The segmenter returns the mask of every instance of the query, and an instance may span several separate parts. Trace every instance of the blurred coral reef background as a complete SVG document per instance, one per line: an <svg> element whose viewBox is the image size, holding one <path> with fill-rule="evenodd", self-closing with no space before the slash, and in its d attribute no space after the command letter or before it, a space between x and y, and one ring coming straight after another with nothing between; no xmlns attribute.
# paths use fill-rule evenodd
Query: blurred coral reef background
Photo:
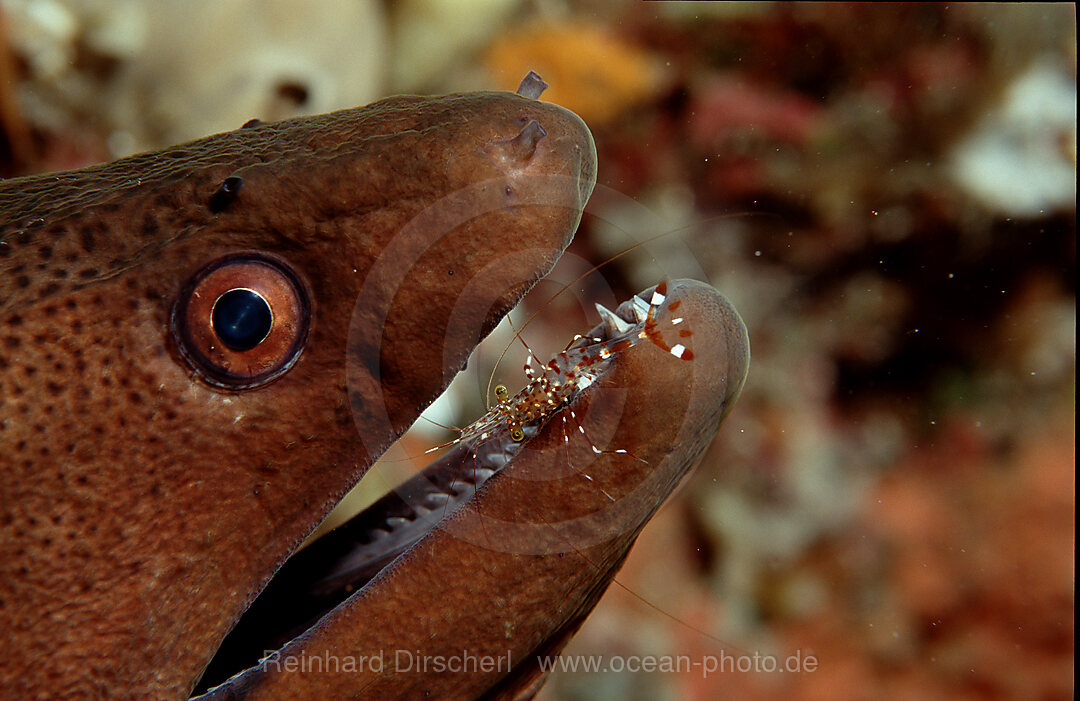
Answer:
<svg viewBox="0 0 1080 701"><path fill-rule="evenodd" d="M575 110L592 126L599 153L598 188L569 256L552 277L563 283L621 252L545 307L560 283L543 283L515 319L540 311L524 336L542 354L594 322L591 301L611 303L668 276L707 279L732 299L750 327L753 360L746 392L699 468L649 525L608 595L566 651L581 656L770 654L815 656L814 672L555 672L540 699L1068 699L1073 697L1075 506L1076 21L1074 5L655 3L476 0L187 2L0 0L0 174L5 176L77 166L238 126L251 117L272 119L357 105L392 93L514 88L530 68L552 85L543 98ZM483 386L509 336L504 333L473 359L468 377L432 413L441 423L467 424L483 410ZM420 424L398 453L416 455L441 439ZM522 385L520 353L498 366L497 380ZM373 472L375 489L405 470L400 460Z"/></svg>

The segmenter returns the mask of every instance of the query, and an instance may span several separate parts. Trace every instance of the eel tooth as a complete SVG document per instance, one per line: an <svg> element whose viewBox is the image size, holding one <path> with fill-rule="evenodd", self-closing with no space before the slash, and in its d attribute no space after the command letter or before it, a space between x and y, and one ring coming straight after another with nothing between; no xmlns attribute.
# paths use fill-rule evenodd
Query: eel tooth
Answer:
<svg viewBox="0 0 1080 701"><path fill-rule="evenodd" d="M642 323L646 321L649 309L649 304L639 296L635 295L631 298L631 309L638 323Z"/></svg>
<svg viewBox="0 0 1080 701"><path fill-rule="evenodd" d="M595 307L605 325L605 332L610 337L624 333L630 329L631 325L625 321L612 311L600 304L596 302Z"/></svg>

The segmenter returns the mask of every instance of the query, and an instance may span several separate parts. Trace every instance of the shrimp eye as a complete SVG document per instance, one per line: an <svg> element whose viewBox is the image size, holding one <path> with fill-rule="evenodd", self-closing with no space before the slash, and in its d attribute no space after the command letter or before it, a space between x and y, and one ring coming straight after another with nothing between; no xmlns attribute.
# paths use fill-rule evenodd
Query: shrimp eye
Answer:
<svg viewBox="0 0 1080 701"><path fill-rule="evenodd" d="M499 402L501 403L506 401L508 394L508 390L506 386L501 383L494 388L494 392Z"/></svg>
<svg viewBox="0 0 1080 701"><path fill-rule="evenodd" d="M173 307L170 326L179 353L207 384L228 390L243 390L261 386L279 377L290 369L300 356L308 336L312 311L311 296L307 285L298 273L284 261L266 254L253 252L232 254L217 260L197 272L184 286Z"/></svg>
<svg viewBox="0 0 1080 701"><path fill-rule="evenodd" d="M514 427L511 431L511 435L512 439L516 442L520 442L524 440L525 436L524 431L519 427Z"/></svg>

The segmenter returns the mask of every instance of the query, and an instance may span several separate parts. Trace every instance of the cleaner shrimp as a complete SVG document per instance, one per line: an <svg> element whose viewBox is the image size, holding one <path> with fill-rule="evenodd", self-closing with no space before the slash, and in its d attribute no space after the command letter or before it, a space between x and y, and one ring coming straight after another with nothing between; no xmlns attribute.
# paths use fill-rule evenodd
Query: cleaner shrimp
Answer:
<svg viewBox="0 0 1080 701"><path fill-rule="evenodd" d="M534 355L529 347L523 370L529 382L511 398L505 385L497 385L494 390L498 403L471 425L461 430L459 437L449 443L429 449L428 453L459 444L470 445L475 452L483 444L492 443L506 451L514 444L520 444L540 425L569 404L573 397L593 384L618 354L645 340L649 340L681 360L691 360L694 354L682 341L669 346L664 339L656 318L656 309L665 301L666 283L662 282L654 289L649 302L636 295L626 305L634 323L599 304L594 305L602 321L599 335L576 335L565 348L537 370L533 365ZM680 329L680 338L685 339L693 334L687 329ZM598 454L604 452L589 442L593 452ZM624 449L615 449L614 454L630 454ZM677 316L672 325L681 324L684 320ZM577 419L571 409L569 418ZM564 432L564 442L569 441Z"/></svg>

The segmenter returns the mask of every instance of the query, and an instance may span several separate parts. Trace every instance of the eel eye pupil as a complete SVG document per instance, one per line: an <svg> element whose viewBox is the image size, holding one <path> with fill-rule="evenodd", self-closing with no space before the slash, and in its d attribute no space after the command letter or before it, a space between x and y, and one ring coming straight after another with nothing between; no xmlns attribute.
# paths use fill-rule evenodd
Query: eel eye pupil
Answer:
<svg viewBox="0 0 1080 701"><path fill-rule="evenodd" d="M248 289L238 288L227 291L216 300L211 315L213 328L221 342L230 349L237 351L246 351L255 348L268 336L273 324L273 313L267 301L260 294Z"/></svg>

